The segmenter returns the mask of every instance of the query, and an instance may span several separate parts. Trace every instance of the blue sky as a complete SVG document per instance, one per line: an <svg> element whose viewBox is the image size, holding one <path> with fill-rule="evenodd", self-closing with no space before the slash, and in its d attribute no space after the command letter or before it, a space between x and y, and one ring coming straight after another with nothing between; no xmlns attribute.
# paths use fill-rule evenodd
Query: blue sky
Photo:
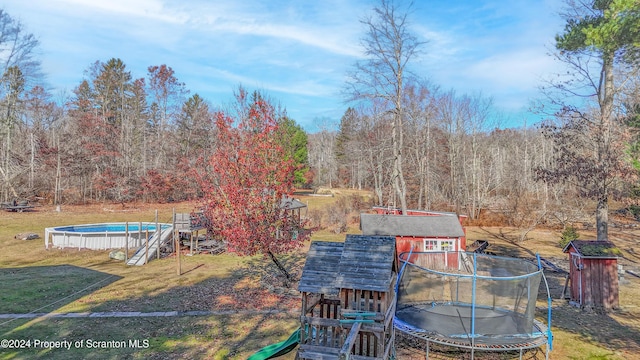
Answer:
<svg viewBox="0 0 640 360"><path fill-rule="evenodd" d="M347 72L362 55L360 44L364 29L360 21L378 1L348 0L76 0L10 0L1 6L39 39L43 70L54 93L73 90L83 78L85 70L96 61L106 61L114 57L122 59L135 78L146 76L148 66L165 64L173 68L178 79L184 83L191 94L198 93L216 106L230 103L234 89L241 85L250 90L262 90L285 107L289 115L310 132L335 127L348 105L341 94ZM529 102L539 96L538 87L542 80L559 71L559 65L548 55L553 47L554 36L564 28L558 14L563 0L470 0L464 1L416 0L415 11L410 17L414 34L422 41L427 41L413 67L413 72L446 90L492 97L504 127L530 125L539 119L528 112Z"/></svg>

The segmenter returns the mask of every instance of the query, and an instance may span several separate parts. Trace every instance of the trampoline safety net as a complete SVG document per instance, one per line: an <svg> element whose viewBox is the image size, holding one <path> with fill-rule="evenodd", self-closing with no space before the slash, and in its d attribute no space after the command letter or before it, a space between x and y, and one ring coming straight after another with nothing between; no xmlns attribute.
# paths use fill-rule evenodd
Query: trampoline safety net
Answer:
<svg viewBox="0 0 640 360"><path fill-rule="evenodd" d="M424 252L399 255L403 268L398 286L398 295L396 317L404 326L409 327L415 332L420 332L448 341L465 344L488 344L505 345L524 341L542 336L534 323L535 308L542 272L535 264L525 260L474 253L460 252Z"/></svg>

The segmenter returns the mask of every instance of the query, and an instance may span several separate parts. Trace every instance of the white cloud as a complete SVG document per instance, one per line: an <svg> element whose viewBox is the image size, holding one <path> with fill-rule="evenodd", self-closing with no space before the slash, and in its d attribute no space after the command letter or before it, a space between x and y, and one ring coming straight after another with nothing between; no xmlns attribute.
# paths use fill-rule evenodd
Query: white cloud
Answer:
<svg viewBox="0 0 640 360"><path fill-rule="evenodd" d="M325 14L310 11L308 14L305 9L309 4L292 2L288 3L289 6L275 7L272 12L265 12L261 6L253 6L256 2L239 2L234 6L227 6L222 9L216 5L204 5L204 9L192 10L189 14L189 23L197 30L212 35L228 33L240 35L287 40L291 40L310 47L320 49L335 54L349 56L359 56L361 52L358 45L359 29L357 18L349 20L351 16L345 16L327 3L321 9L317 3L314 9L332 13L332 17L328 20Z"/></svg>
<svg viewBox="0 0 640 360"><path fill-rule="evenodd" d="M472 64L465 69L461 69L465 77L477 80L473 82L484 84L488 84L492 89L501 88L505 90L528 90L536 87L540 80L554 65L553 59L545 54L537 51L525 48L518 51L503 53L490 56Z"/></svg>
<svg viewBox="0 0 640 360"><path fill-rule="evenodd" d="M176 11L169 12L161 0L118 0L100 1L92 0L58 0L60 6L68 6L66 9L72 12L77 11L83 11L84 8L93 12L110 13L106 16L129 16L141 19L146 19L178 24L182 24L188 19L187 15Z"/></svg>

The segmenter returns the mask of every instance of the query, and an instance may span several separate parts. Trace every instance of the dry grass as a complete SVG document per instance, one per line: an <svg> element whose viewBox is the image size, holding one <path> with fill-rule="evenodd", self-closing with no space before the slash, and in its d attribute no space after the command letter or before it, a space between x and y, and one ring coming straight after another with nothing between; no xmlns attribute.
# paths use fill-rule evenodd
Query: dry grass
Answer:
<svg viewBox="0 0 640 360"><path fill-rule="evenodd" d="M161 223L170 221L173 208L180 212L191 211L192 204L181 204L63 206L59 214L53 207L39 207L34 212L0 214L0 281L3 285L0 295L0 312L36 312L214 310L236 311L236 315L196 317L129 319L52 319L0 321L0 338L9 338L62 340L146 338L150 340L150 348L91 351L86 349L45 351L19 350L0 353L0 358L22 359L31 358L168 358L244 359L261 347L284 339L297 325L298 295L283 290L270 262L258 257L241 258L231 254L186 256L182 258L182 275L177 277L175 257L155 260L142 267L130 267L108 258L108 251L45 250L43 239L23 241L12 238L18 233L33 232L43 236L45 227L89 223L131 221L153 221L157 209ZM551 359L632 359L640 353L640 280L630 275L620 287L620 309L608 314L585 313L566 304L559 296L565 276L552 273L548 275L554 302L553 327L555 338ZM552 230L533 230L526 241L518 242L521 233L516 229L493 227L468 227L468 240L485 239L491 243L489 250L500 255L532 258L537 253L562 267L566 257L557 245L561 232ZM611 229L611 239L625 253L621 262L627 269L638 270L640 263L635 247L640 231L632 229ZM299 196L311 209L319 211L339 198L354 193L343 190L331 197ZM400 342L399 358L424 358L423 346ZM308 244L301 250L283 258L288 267L299 273ZM345 235L321 229L312 236L316 240L343 241ZM477 358L518 358L513 354L485 354ZM448 354L444 351L439 358L465 358L465 353ZM544 353L528 352L525 358L542 360ZM266 309L281 309L278 315L256 313ZM359 233L357 224L349 223L347 233ZM545 303L541 300L539 317L545 319ZM594 234L585 231L580 233L582 239L594 238ZM282 359L294 359L290 353Z"/></svg>

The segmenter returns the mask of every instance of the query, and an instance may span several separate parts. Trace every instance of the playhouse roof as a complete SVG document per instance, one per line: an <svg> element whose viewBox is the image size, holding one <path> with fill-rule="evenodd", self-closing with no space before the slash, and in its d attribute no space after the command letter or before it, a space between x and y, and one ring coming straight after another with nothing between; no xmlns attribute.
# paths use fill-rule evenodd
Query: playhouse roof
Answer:
<svg viewBox="0 0 640 360"><path fill-rule="evenodd" d="M459 220L455 214L442 213L442 215L428 216L390 215L366 214L360 214L360 227L364 235L414 236L423 237L444 237L455 238L464 236L464 232Z"/></svg>
<svg viewBox="0 0 640 360"><path fill-rule="evenodd" d="M388 291L392 281L395 252L395 238L390 236L373 236L348 234L346 238L342 255L340 259L339 272L336 281L336 285L340 288L345 288L376 291Z"/></svg>
<svg viewBox="0 0 640 360"><path fill-rule="evenodd" d="M572 247L580 256L587 257L610 258L616 258L620 255L620 251L612 242L606 241L598 241L592 240L588 241L584 240L574 240L567 244L563 250L564 253L567 253Z"/></svg>
<svg viewBox="0 0 640 360"><path fill-rule="evenodd" d="M321 294L336 295L339 291L336 286L335 281L340 260L343 251L344 243L320 241L313 241L307 254L306 260L298 286L299 291Z"/></svg>
<svg viewBox="0 0 640 360"><path fill-rule="evenodd" d="M343 288L376 291L389 291L394 275L395 238L388 236L369 236L348 234L344 243L315 241L311 243L301 278L298 285L298 291L335 295Z"/></svg>
<svg viewBox="0 0 640 360"><path fill-rule="evenodd" d="M304 203L294 198L283 196L283 197L280 202L279 207L282 209L291 210L303 208L307 207L308 206Z"/></svg>

